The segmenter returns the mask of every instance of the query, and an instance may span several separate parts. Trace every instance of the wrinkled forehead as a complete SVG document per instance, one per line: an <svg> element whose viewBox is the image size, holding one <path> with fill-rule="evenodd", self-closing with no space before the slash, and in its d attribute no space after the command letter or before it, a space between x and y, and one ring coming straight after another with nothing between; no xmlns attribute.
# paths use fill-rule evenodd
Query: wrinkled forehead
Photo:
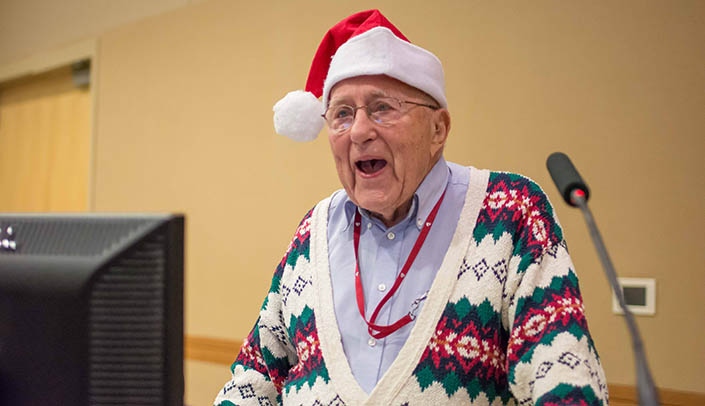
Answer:
<svg viewBox="0 0 705 406"><path fill-rule="evenodd" d="M424 101L430 103L437 104L439 103L423 91L391 77L384 75L370 75L368 76L359 76L342 80L335 85L331 90L328 105L335 104L358 102L365 102L371 99L381 97L392 97L404 99L411 98Z"/></svg>

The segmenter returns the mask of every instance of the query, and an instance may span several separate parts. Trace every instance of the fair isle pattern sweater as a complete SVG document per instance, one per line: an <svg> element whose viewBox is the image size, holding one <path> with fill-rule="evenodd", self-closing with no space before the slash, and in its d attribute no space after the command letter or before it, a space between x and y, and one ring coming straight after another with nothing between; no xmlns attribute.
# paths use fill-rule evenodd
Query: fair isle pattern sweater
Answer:
<svg viewBox="0 0 705 406"><path fill-rule="evenodd" d="M425 303L407 341L394 362L369 395L358 386L347 364L335 318L329 271L326 228L329 199L323 200L304 217L275 273L258 319L231 368L232 378L219 393L215 401L217 405L443 405L602 405L607 404L607 389L604 374L586 322L577 278L559 225L547 197L537 184L519 174L471 169L470 183L457 229Z"/></svg>

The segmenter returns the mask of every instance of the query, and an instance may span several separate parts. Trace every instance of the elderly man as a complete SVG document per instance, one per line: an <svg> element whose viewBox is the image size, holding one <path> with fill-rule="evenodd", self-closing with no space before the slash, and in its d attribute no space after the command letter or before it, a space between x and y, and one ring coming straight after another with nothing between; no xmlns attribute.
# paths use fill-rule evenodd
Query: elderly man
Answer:
<svg viewBox="0 0 705 406"><path fill-rule="evenodd" d="M451 126L441 64L433 54L411 43L376 9L353 14L329 30L314 59L305 91L292 92L275 106L275 126L278 132L299 140L314 139L325 122L337 171L344 189L321 201L305 216L276 272L258 319L231 368L232 378L217 396L217 405L283 404L289 405L570 404L607 404L606 381L585 318L577 281L559 224L541 187L521 175L460 166L443 160L443 150Z"/></svg>

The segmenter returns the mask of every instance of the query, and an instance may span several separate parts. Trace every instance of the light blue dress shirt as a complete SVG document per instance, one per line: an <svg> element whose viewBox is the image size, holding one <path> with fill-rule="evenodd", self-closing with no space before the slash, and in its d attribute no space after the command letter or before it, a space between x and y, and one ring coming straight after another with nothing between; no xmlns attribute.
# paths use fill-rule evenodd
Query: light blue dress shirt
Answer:
<svg viewBox="0 0 705 406"><path fill-rule="evenodd" d="M335 312L345 354L353 374L363 390L369 394L395 359L407 339L414 324L410 323L383 339L374 339L369 335L367 326L359 313L355 290L355 259L353 243L353 222L355 211L360 210L362 220L359 253L360 270L365 300L365 312L368 320L378 304L391 288L419 235L422 227L431 210L446 189L446 194L434 223L424 244L400 288L381 310L375 323L382 325L392 324L409 312L415 300L422 299L431 286L452 239L465 198L469 182L470 169L459 165L447 162L442 157L425 178L414 195L411 208L406 218L399 223L388 228L379 220L370 216L369 212L354 205L343 189L333 195L328 216L328 239L330 270ZM421 305L415 313L417 315L423 305L423 299Z"/></svg>

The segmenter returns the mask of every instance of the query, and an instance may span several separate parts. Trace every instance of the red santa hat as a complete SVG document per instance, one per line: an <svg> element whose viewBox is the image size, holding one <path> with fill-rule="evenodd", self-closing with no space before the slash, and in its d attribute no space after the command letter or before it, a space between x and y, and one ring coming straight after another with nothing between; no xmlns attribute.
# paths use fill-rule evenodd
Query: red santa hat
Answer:
<svg viewBox="0 0 705 406"><path fill-rule="evenodd" d="M364 75L386 75L423 91L432 97L443 107L447 107L443 69L440 60L430 52L413 44L385 17L377 10L367 10L352 15L339 22L328 31L320 44L312 62L305 89L291 92L274 105L274 125L277 133L291 138L297 141L310 141L316 138L325 124L322 115L327 107L331 89L341 80Z"/></svg>

